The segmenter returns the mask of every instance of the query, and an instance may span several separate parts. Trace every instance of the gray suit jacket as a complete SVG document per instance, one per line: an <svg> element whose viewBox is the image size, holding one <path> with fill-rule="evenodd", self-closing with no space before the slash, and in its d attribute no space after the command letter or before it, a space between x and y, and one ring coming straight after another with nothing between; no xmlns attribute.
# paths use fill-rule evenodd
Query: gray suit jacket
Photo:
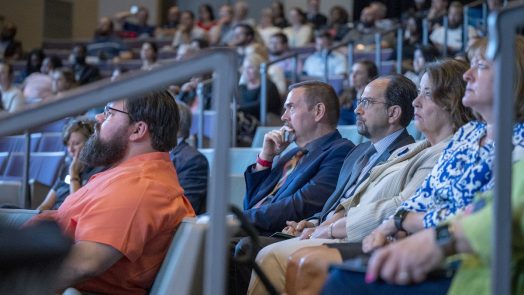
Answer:
<svg viewBox="0 0 524 295"><path fill-rule="evenodd" d="M319 219L319 222L323 222L331 211L335 210L336 207L344 196L344 189L348 181L351 179L353 167L364 152L368 149L372 142L366 142L358 145L346 156L340 172L335 190L324 205L321 211L312 216L310 219ZM379 157L374 163L373 167L387 160L390 156L392 152L401 147L415 142L412 136L404 129L404 130L390 146ZM361 178L357 184L363 182L369 175L371 169L369 169L367 173Z"/></svg>

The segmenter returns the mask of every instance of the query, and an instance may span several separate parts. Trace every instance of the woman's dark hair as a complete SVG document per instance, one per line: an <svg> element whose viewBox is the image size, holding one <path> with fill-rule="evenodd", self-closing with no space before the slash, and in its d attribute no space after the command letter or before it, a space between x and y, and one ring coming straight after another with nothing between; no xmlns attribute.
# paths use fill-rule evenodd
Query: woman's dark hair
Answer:
<svg viewBox="0 0 524 295"><path fill-rule="evenodd" d="M39 72L43 61L46 56L45 55L44 51L40 48L36 48L36 49L31 50L27 57L26 70L26 74L29 75L35 72ZM32 64L32 57L36 55L39 59L39 64L38 64L34 66Z"/></svg>
<svg viewBox="0 0 524 295"><path fill-rule="evenodd" d="M300 20L301 24L305 24L307 21L307 14L299 7L294 7L290 9L290 11L295 10L300 18Z"/></svg>
<svg viewBox="0 0 524 295"><path fill-rule="evenodd" d="M6 61L0 61L0 65L4 65L4 67L7 67L7 71L10 78L11 77L12 79L14 72L14 70L13 65ZM1 92L0 94L0 99L1 97Z"/></svg>
<svg viewBox="0 0 524 295"><path fill-rule="evenodd" d="M146 41L141 45L148 44L150 45L152 49L155 54L158 54L158 47L156 43L152 41Z"/></svg>
<svg viewBox="0 0 524 295"><path fill-rule="evenodd" d="M366 69L369 81L371 81L377 78L378 76L378 69L376 65L373 61L367 60L361 60L356 62L354 62L363 65Z"/></svg>
<svg viewBox="0 0 524 295"><path fill-rule="evenodd" d="M63 64L61 58L56 55L52 55L48 57L49 61L49 64L52 69L57 69L63 67Z"/></svg>
<svg viewBox="0 0 524 295"><path fill-rule="evenodd" d="M206 3L200 6L200 9L202 9L202 8L206 10L207 11L209 15L210 21L214 21L215 19L213 8L212 6Z"/></svg>
<svg viewBox="0 0 524 295"><path fill-rule="evenodd" d="M344 24L348 23L349 16L347 11L344 7L337 5L336 5L332 7L330 11L330 16L336 9L340 14L340 19L336 20L336 23L333 19L332 21L331 19L332 23L340 24Z"/></svg>
<svg viewBox="0 0 524 295"><path fill-rule="evenodd" d="M439 58L440 54L436 47L435 47L431 45L418 45L415 47L415 51L418 50L420 50L424 59L426 63L433 62L438 58Z"/></svg>

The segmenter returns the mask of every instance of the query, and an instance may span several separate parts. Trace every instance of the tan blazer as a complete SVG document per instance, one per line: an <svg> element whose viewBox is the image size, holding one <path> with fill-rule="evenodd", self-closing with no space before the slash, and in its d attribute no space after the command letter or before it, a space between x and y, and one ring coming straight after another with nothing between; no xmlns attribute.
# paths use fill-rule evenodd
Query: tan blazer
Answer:
<svg viewBox="0 0 524 295"><path fill-rule="evenodd" d="M430 172L445 148L449 143L450 137L436 145L431 147L427 139L396 150L385 163L373 168L368 179L359 185L352 198L341 204L346 212L346 221L347 241L352 242L360 242L385 219L392 215L401 202L412 196Z"/></svg>

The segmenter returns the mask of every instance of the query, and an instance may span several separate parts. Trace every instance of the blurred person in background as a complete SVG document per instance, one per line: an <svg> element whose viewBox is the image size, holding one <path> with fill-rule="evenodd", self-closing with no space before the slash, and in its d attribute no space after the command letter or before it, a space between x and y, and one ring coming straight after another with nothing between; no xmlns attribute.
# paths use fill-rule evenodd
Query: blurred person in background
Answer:
<svg viewBox="0 0 524 295"><path fill-rule="evenodd" d="M360 98L367 84L378 77L378 69L374 62L366 60L362 60L353 64L349 77L349 83L350 87L343 92L339 97L341 112L338 124L341 125L352 125L356 123L356 116L354 112L357 107L357 102Z"/></svg>
<svg viewBox="0 0 524 295"><path fill-rule="evenodd" d="M63 92L67 91L76 87L77 85L74 74L70 68L61 67L55 70L50 74L52 79L52 91L55 96L61 96Z"/></svg>
<svg viewBox="0 0 524 295"><path fill-rule="evenodd" d="M420 45L415 48L413 59L413 71L407 71L404 75L415 83L418 88L423 72L424 74L425 66L426 64L435 61L440 55L437 49L433 46L429 45L425 46Z"/></svg>
<svg viewBox="0 0 524 295"><path fill-rule="evenodd" d="M278 27L282 29L289 26L289 24L286 18L285 13L285 9L284 4L280 1L273 1L271 4L272 17L273 23L276 27Z"/></svg>
<svg viewBox="0 0 524 295"><path fill-rule="evenodd" d="M320 11L320 0L308 0L307 13L307 21L313 25L314 30L317 30L323 28L327 23L327 17L323 14Z"/></svg>
<svg viewBox="0 0 524 295"><path fill-rule="evenodd" d="M90 121L78 119L74 119L65 126L63 133L63 142L67 149L67 157L57 180L43 202L38 206L37 210L54 210L58 209L68 196L78 190L89 181L89 178L93 175L104 170L104 167L91 167L86 165L79 160L79 154L88 138L94 133L94 121Z"/></svg>
<svg viewBox="0 0 524 295"><path fill-rule="evenodd" d="M273 25L272 20L272 12L270 8L266 8L262 10L261 14L260 21L256 29L263 41L265 46L269 48L270 46L270 38L275 34L281 32L281 29Z"/></svg>
<svg viewBox="0 0 524 295"><path fill-rule="evenodd" d="M306 46L310 44L313 36L313 30L311 25L307 21L307 17L305 13L300 7L295 7L289 10L289 18L290 26L285 28L283 31L288 38L290 47L302 47Z"/></svg>
<svg viewBox="0 0 524 295"><path fill-rule="evenodd" d="M210 31L211 28L216 25L215 16L213 9L213 7L209 4L203 4L199 6L198 13L198 17L197 26L207 32Z"/></svg>
<svg viewBox="0 0 524 295"><path fill-rule="evenodd" d="M122 26L123 36L125 38L147 38L154 37L155 27L148 24L149 14L149 10L144 6L132 6L130 10L117 13L115 17L120 25ZM129 18L134 18L136 22L129 22Z"/></svg>
<svg viewBox="0 0 524 295"><path fill-rule="evenodd" d="M4 110L8 112L15 112L20 110L24 108L25 102L25 98L21 90L13 85L14 75L14 71L12 65L6 62L0 62L0 88L1 104Z"/></svg>
<svg viewBox="0 0 524 295"><path fill-rule="evenodd" d="M62 60L56 55L52 55L45 58L44 57L40 71L42 74L51 75L52 72L57 69L62 67L63 65Z"/></svg>
<svg viewBox="0 0 524 295"><path fill-rule="evenodd" d="M175 35L172 43L172 47L176 49L180 46L186 44L190 44L193 39L208 39L206 31L199 27L195 23L195 19L194 15L192 11L186 10L181 13L181 17L179 26L177 27L177 31Z"/></svg>
<svg viewBox="0 0 524 295"><path fill-rule="evenodd" d="M178 7L179 6L173 5L168 9L167 16L167 20L160 28L160 26L156 28L155 35L156 38L165 39L173 38L175 34L180 21L180 11Z"/></svg>
<svg viewBox="0 0 524 295"><path fill-rule="evenodd" d="M232 41L234 37L233 27L233 8L229 5L221 5L219 12L219 18L216 25L210 30L209 35L211 45L224 46L228 46Z"/></svg>
<svg viewBox="0 0 524 295"><path fill-rule="evenodd" d="M140 53L140 57L142 61L142 65L141 70L143 70L147 71L157 67L161 65L158 62L158 48L155 42L149 41L145 41L142 45Z"/></svg>
<svg viewBox="0 0 524 295"><path fill-rule="evenodd" d="M3 23L2 29L0 33L0 60L2 59L8 61L17 60L23 57L22 44L18 41L15 38L17 31L16 25L13 22L7 21Z"/></svg>

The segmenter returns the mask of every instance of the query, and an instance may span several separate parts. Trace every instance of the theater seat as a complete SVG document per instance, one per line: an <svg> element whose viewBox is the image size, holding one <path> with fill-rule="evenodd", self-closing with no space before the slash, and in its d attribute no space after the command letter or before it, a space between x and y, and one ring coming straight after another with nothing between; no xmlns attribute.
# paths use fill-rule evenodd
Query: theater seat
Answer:
<svg viewBox="0 0 524 295"><path fill-rule="evenodd" d="M25 135L15 135L13 136L8 136L0 137L0 152L21 152L25 151ZM30 149L32 153L37 150L39 142L41 138L41 133L35 133L31 135L31 147Z"/></svg>
<svg viewBox="0 0 524 295"><path fill-rule="evenodd" d="M0 180L0 206L14 206L20 208L25 208L25 200L20 196L21 186L21 180Z"/></svg>
<svg viewBox="0 0 524 295"><path fill-rule="evenodd" d="M66 123L67 123L69 119L67 117L66 119L62 119L57 121L46 124L41 126L35 127L30 131L33 133L41 133L58 132L62 132Z"/></svg>
<svg viewBox="0 0 524 295"><path fill-rule="evenodd" d="M29 178L37 181L47 186L52 186L63 163L65 152L50 152L48 153L32 153L30 156ZM11 153L7 162L3 177L4 180L20 180L23 174L24 162L25 153Z"/></svg>
<svg viewBox="0 0 524 295"><path fill-rule="evenodd" d="M261 149L259 148L229 148L229 174L243 174L246 168L251 164L255 163L257 155L260 153ZM209 164L209 170L212 171L214 154L214 149L198 149L207 159Z"/></svg>
<svg viewBox="0 0 524 295"><path fill-rule="evenodd" d="M338 125L337 128L341 134L343 138L345 138L351 141L356 145L357 145L361 143L366 140L363 136L358 133L358 130L356 125Z"/></svg>
<svg viewBox="0 0 524 295"><path fill-rule="evenodd" d="M26 222L34 216L41 212L37 210L15 209L6 209L0 208L0 224L4 226L18 228L22 226Z"/></svg>
<svg viewBox="0 0 524 295"><path fill-rule="evenodd" d="M205 235L208 228L209 219L208 215L202 215L195 218L186 218L179 227L170 246L165 258L153 284L150 295L176 294L178 295L203 294L203 264L205 255L204 250ZM238 220L228 214L227 219L229 237L239 229Z"/></svg>
<svg viewBox="0 0 524 295"><path fill-rule="evenodd" d="M60 132L52 132L48 133L43 133L40 139L39 146L38 144L37 152L58 152L63 151L65 150L65 146L63 144L63 140L62 133Z"/></svg>

